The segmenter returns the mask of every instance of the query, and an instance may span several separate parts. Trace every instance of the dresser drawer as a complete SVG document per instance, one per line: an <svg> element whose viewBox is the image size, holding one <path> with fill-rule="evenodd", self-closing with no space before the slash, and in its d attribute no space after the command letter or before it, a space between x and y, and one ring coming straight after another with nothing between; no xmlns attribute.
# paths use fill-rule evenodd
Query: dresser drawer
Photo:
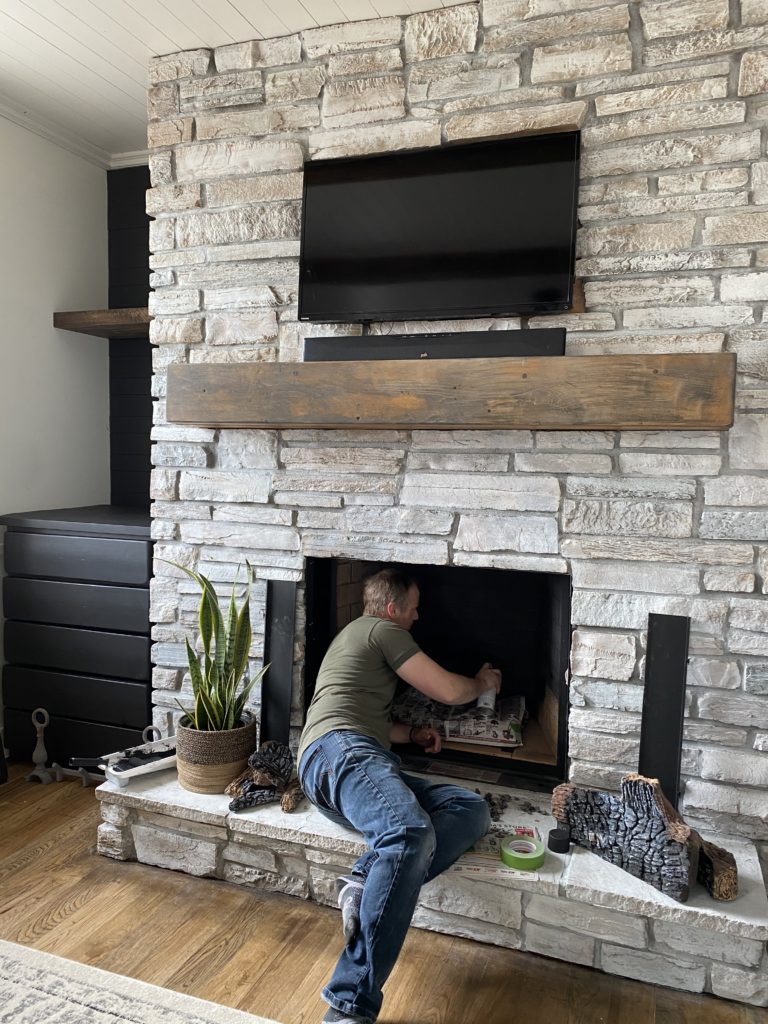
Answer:
<svg viewBox="0 0 768 1024"><path fill-rule="evenodd" d="M73 757L96 757L142 743L142 730L126 729L58 716L52 716L44 734L44 742L47 753L47 764L57 763L68 768L68 758ZM12 759L31 763L36 743L36 731L28 711L5 709L5 741Z"/></svg>
<svg viewBox="0 0 768 1024"><path fill-rule="evenodd" d="M4 549L5 570L8 575L35 576L71 580L93 581L147 587L151 575L152 547L149 541L74 535L29 533L10 530L6 533Z"/></svg>
<svg viewBox="0 0 768 1024"><path fill-rule="evenodd" d="M142 728L148 723L150 714L149 683L113 679L5 665L3 669L3 697L6 708L30 712L39 706L45 708L49 714L94 721L121 727Z"/></svg>
<svg viewBox="0 0 768 1024"><path fill-rule="evenodd" d="M48 668L69 672L126 679L148 681L150 677L150 637L13 621L5 621L5 658L8 663L22 666Z"/></svg>
<svg viewBox="0 0 768 1024"><path fill-rule="evenodd" d="M3 581L3 604L6 618L35 622L77 626L96 629L147 634L149 630L149 593L148 588L117 587L95 584L75 583L7 576Z"/></svg>

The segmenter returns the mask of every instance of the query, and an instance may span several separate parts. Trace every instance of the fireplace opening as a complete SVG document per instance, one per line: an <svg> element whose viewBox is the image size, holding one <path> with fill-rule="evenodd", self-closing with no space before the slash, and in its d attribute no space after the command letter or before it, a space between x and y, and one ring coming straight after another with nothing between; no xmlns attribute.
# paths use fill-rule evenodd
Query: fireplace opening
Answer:
<svg viewBox="0 0 768 1024"><path fill-rule="evenodd" d="M484 718L473 706L449 709L449 717L442 721L443 749L439 755L426 756L415 746L398 748L406 764L415 770L446 774L482 782L550 788L566 778L567 740L567 677L569 660L571 580L566 575L473 567L397 564L413 577L420 588L419 618L411 632L423 651L450 671L472 676L485 661L502 671L502 687L495 713ZM327 558L308 558L306 576L306 639L304 707L309 706L321 660L335 635L362 612L362 582L367 575L394 563ZM395 708L405 711L398 718L443 712L445 708L424 707L418 694L403 683L395 697Z"/></svg>

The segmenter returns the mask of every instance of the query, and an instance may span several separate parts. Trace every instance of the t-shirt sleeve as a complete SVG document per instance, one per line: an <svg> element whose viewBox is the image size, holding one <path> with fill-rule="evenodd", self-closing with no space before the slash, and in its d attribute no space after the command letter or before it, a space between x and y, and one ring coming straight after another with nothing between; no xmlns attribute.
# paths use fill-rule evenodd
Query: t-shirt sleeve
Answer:
<svg viewBox="0 0 768 1024"><path fill-rule="evenodd" d="M391 669L395 671L411 657L415 654L420 652L420 648L411 635L409 631L387 620L381 620L372 631L370 639L380 650Z"/></svg>

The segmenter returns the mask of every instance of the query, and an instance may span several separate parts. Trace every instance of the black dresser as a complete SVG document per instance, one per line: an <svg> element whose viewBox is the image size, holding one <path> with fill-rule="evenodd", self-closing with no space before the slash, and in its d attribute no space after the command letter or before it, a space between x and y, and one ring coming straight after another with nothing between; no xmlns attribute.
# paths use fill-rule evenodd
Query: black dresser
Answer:
<svg viewBox="0 0 768 1024"><path fill-rule="evenodd" d="M149 514L138 509L106 505L13 514L0 517L0 524L5 525L3 599L5 618L3 684L5 743L13 760L31 761L37 737L30 716L34 708L45 707L51 718L44 737L49 761L66 765L69 756L98 756L141 741L143 728L151 722L151 688L149 594L152 560Z"/></svg>

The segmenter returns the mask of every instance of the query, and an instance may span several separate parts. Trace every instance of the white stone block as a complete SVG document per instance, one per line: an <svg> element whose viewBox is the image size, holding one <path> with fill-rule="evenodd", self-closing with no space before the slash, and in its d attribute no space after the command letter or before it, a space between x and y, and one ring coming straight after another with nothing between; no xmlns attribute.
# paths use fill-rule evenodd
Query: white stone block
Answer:
<svg viewBox="0 0 768 1024"><path fill-rule="evenodd" d="M721 305L707 306L651 307L626 310L624 317L624 326L630 329L683 328L704 326L725 327L732 325L754 323L754 313L751 307L746 305Z"/></svg>
<svg viewBox="0 0 768 1024"><path fill-rule="evenodd" d="M419 898L419 906L436 911L446 911L454 915L488 922L512 929L520 928L522 918L522 893L491 882L482 880L456 872L447 872L428 883L422 888Z"/></svg>
<svg viewBox="0 0 768 1024"><path fill-rule="evenodd" d="M293 103L301 100L318 98L326 81L327 75L325 68L321 66L313 67L267 74L265 82L265 94L267 103Z"/></svg>
<svg viewBox="0 0 768 1024"><path fill-rule="evenodd" d="M515 455L514 464L516 472L523 472L536 473L540 472L554 474L574 472L579 473L599 473L610 474L612 467L611 457L603 454L588 454L584 453L568 454L560 454L535 452Z"/></svg>
<svg viewBox="0 0 768 1024"><path fill-rule="evenodd" d="M169 55L151 58L149 65L149 84L154 86L158 83L193 76L202 76L208 73L211 61L211 51L207 49L197 49Z"/></svg>
<svg viewBox="0 0 768 1024"><path fill-rule="evenodd" d="M331 55L328 62L328 73L332 76L337 77L358 74L371 74L400 69L403 64L400 48L392 47L390 48L361 52L343 53Z"/></svg>
<svg viewBox="0 0 768 1024"><path fill-rule="evenodd" d="M457 452L459 453L418 452L410 451L407 456L407 470L436 470L444 472L482 472L493 473L506 472L510 467L510 456L505 454L488 454Z"/></svg>
<svg viewBox="0 0 768 1024"><path fill-rule="evenodd" d="M213 470L192 470L182 471L179 475L179 496L181 500L198 501L264 502L268 500L270 485L270 476L268 472L256 473L245 471Z"/></svg>
<svg viewBox="0 0 768 1024"><path fill-rule="evenodd" d="M196 131L198 140L211 140L266 135L281 132L293 132L317 126L320 122L320 114L316 105L301 104L295 106L271 107L243 110L222 111L218 109L206 114L199 113L196 118ZM222 105L217 101L216 106Z"/></svg>
<svg viewBox="0 0 768 1024"><path fill-rule="evenodd" d="M623 120L584 129L584 144L597 147L621 141L651 135L672 134L688 129L702 129L743 123L746 115L746 105L741 101L725 102L710 102L673 105L654 110L633 112ZM679 203L661 204L670 209L686 207L686 200ZM723 197L716 201L712 205L719 207L728 205L728 199Z"/></svg>
<svg viewBox="0 0 768 1024"><path fill-rule="evenodd" d="M448 474L413 472L406 472L402 486L401 499L402 504L442 508L456 508L519 511L556 511L559 505L560 485L555 478L534 475L523 477L500 474L477 475L462 473Z"/></svg>
<svg viewBox="0 0 768 1024"><path fill-rule="evenodd" d="M204 877L216 877L218 844L214 840L167 831L150 826L135 824L131 829L136 851L136 857L142 863L182 871L188 874Z"/></svg>
<svg viewBox="0 0 768 1024"><path fill-rule="evenodd" d="M733 690L741 688L741 677L738 665L734 660L720 660L694 657L688 659L687 680L687 685Z"/></svg>
<svg viewBox="0 0 768 1024"><path fill-rule="evenodd" d="M526 908L525 914L526 918L557 928L562 928L594 938L642 949L646 949L648 935L646 922L642 918L583 903L572 902L561 897L555 898L543 895L533 895Z"/></svg>
<svg viewBox="0 0 768 1024"><path fill-rule="evenodd" d="M745 665L744 686L745 690L749 693L760 695L768 696L768 663L764 662L758 662Z"/></svg>
<svg viewBox="0 0 768 1024"><path fill-rule="evenodd" d="M435 911L418 905L411 922L416 927L492 944L509 949L520 949L522 940L519 931L472 918L467 918L442 911Z"/></svg>
<svg viewBox="0 0 768 1024"><path fill-rule="evenodd" d="M635 734L640 735L641 719L637 714L603 710L595 708L584 709L577 707L572 707L569 714L569 729L592 730L617 735Z"/></svg>
<svg viewBox="0 0 768 1024"><path fill-rule="evenodd" d="M756 1006L768 1006L768 979L763 971L758 973L720 964L713 964L711 970L711 984L713 993L722 998L746 1002Z"/></svg>
<svg viewBox="0 0 768 1024"><path fill-rule="evenodd" d="M768 504L768 478L755 475L727 475L714 480L709 480L704 483L704 497L706 505L745 507L749 506L760 507Z"/></svg>
<svg viewBox="0 0 768 1024"><path fill-rule="evenodd" d="M584 562L574 560L572 568L573 587L584 589L614 590L674 594L700 594L699 568L670 568L660 567L654 563L642 563L608 564L604 561Z"/></svg>
<svg viewBox="0 0 768 1024"><path fill-rule="evenodd" d="M592 497L616 499L645 497L680 499L692 499L696 492L696 483L690 480L682 480L666 477L649 478L625 477L612 477L607 480L603 478L569 476L566 482L566 490L569 498ZM621 439L625 443L626 432L622 432Z"/></svg>
<svg viewBox="0 0 768 1024"><path fill-rule="evenodd" d="M251 206L216 212L185 215L177 218L177 244L182 248L204 245L215 245L256 240L293 239L299 236L300 212L296 203L284 203L276 205Z"/></svg>
<svg viewBox="0 0 768 1024"><path fill-rule="evenodd" d="M608 973L630 978L652 984L661 985L692 992L703 992L708 971L705 965L678 957L628 949L604 944L601 951L601 968Z"/></svg>
<svg viewBox="0 0 768 1024"><path fill-rule="evenodd" d="M625 536L661 536L683 538L691 536L692 528L692 509L687 505L647 501L607 501L585 499L576 501L568 500L563 501L563 528L565 532L575 534L613 534Z"/></svg>
<svg viewBox="0 0 768 1024"><path fill-rule="evenodd" d="M448 430L444 431L428 430L414 430L412 436L412 445L414 450L422 449L436 451L447 449L463 450L472 453L476 450L499 450L505 452L531 448L533 444L533 436L530 431L510 431Z"/></svg>
<svg viewBox="0 0 768 1024"><path fill-rule="evenodd" d="M130 827L120 827L109 822L102 822L97 829L97 853L118 860L135 860L135 853Z"/></svg>
<svg viewBox="0 0 768 1024"><path fill-rule="evenodd" d="M768 470L768 415L750 414L737 416L733 426L728 434L728 445L731 469L737 469Z"/></svg>
<svg viewBox="0 0 768 1024"><path fill-rule="evenodd" d="M309 884L305 878L284 877L275 872L267 871L257 867L253 867L225 861L222 876L224 880L271 892L278 892L307 899L309 895Z"/></svg>
<svg viewBox="0 0 768 1024"><path fill-rule="evenodd" d="M303 175L296 172L288 172L217 181L206 185L206 206L211 207L231 206L301 198Z"/></svg>
<svg viewBox="0 0 768 1024"><path fill-rule="evenodd" d="M311 60L339 53L352 52L399 44L401 36L401 18L391 17L357 22L351 22L303 31L304 49L307 57Z"/></svg>
<svg viewBox="0 0 768 1024"><path fill-rule="evenodd" d="M250 524L218 522L188 522L180 524L181 539L187 543L221 545L242 548L246 551L250 548L283 551L299 551L300 543L298 533L291 527L274 526L263 524Z"/></svg>
<svg viewBox="0 0 768 1024"><path fill-rule="evenodd" d="M558 928L550 928L532 921L526 921L524 947L528 951L590 967L594 965L596 943L592 937L565 930L562 926Z"/></svg>
<svg viewBox="0 0 768 1024"><path fill-rule="evenodd" d="M537 553L557 553L557 524L554 518L542 516L509 515L503 516L461 515L454 548L460 551L503 551Z"/></svg>
<svg viewBox="0 0 768 1024"><path fill-rule="evenodd" d="M738 88L738 96L748 96L768 92L768 54L764 51L744 53L741 58Z"/></svg>
<svg viewBox="0 0 768 1024"><path fill-rule="evenodd" d="M251 41L220 46L215 48L214 55L216 70L220 73L262 67L276 66L297 63L301 60L301 42L299 34L272 39Z"/></svg>
<svg viewBox="0 0 768 1024"><path fill-rule="evenodd" d="M708 931L700 927L688 926L677 922L659 921L654 923L654 934L657 948L667 948L673 951L705 958L716 961L724 961L746 966L756 966L760 961L764 945L757 940Z"/></svg>
<svg viewBox="0 0 768 1024"><path fill-rule="evenodd" d="M636 641L634 636L629 635L591 632L578 628L573 634L571 652L571 669L574 674L623 681L629 680L634 673L636 664Z"/></svg>
<svg viewBox="0 0 768 1024"><path fill-rule="evenodd" d="M308 511L298 513L298 528L303 529L342 529L360 533L440 535L448 534L452 529L454 518L453 513L397 507L395 508L364 508L348 509L341 513Z"/></svg>
<svg viewBox="0 0 768 1024"><path fill-rule="evenodd" d="M224 861L236 863L244 866L251 867L273 872L277 870L277 859L273 850L252 847L239 842L226 844L222 855Z"/></svg>
<svg viewBox="0 0 768 1024"><path fill-rule="evenodd" d="M700 772L703 779L749 786L768 788L768 759L759 753L744 752L735 750L717 749L703 749L701 753Z"/></svg>
<svg viewBox="0 0 768 1024"><path fill-rule="evenodd" d="M213 346L241 346L247 344L262 343L274 340L278 335L278 326L275 310L261 310L250 313L233 312L229 313L208 313L205 318L207 342Z"/></svg>
<svg viewBox="0 0 768 1024"><path fill-rule="evenodd" d="M653 305L662 302L671 304L705 302L712 301L714 297L714 283L710 277L657 275L640 279L625 279L588 282L584 285L587 304L590 308L599 305L613 304L622 305Z"/></svg>
<svg viewBox="0 0 768 1024"><path fill-rule="evenodd" d="M592 733L570 728L569 754L574 760L596 763L607 763L612 770L620 767L627 771L637 771L640 742L638 737L611 737L601 733Z"/></svg>
<svg viewBox="0 0 768 1024"><path fill-rule="evenodd" d="M277 466L277 440L274 432L262 430L223 429L220 433L216 454L217 465L223 469L270 468Z"/></svg>
<svg viewBox="0 0 768 1024"><path fill-rule="evenodd" d="M321 447L281 448L281 459L286 469L301 472L357 473L362 474L396 473L401 467L405 452L399 449L364 447L349 448L348 447Z"/></svg>

